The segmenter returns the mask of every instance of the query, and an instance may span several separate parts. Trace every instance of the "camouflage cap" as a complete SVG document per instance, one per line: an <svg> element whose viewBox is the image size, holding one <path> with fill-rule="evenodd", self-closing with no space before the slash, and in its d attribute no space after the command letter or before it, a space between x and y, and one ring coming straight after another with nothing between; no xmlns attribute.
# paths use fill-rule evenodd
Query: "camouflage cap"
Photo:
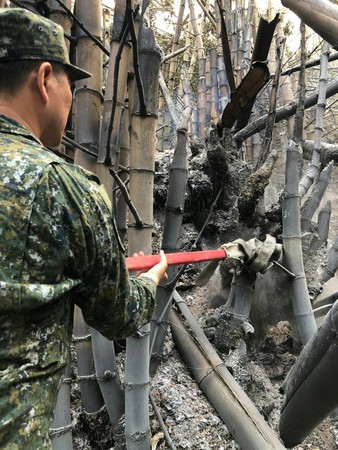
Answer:
<svg viewBox="0 0 338 450"><path fill-rule="evenodd" d="M68 51L65 44L63 28L52 21L23 8L0 8L0 62L4 61L27 60L42 60L62 63L66 68L67 72L72 80L78 80L90 77L91 74L70 63Z"/></svg>

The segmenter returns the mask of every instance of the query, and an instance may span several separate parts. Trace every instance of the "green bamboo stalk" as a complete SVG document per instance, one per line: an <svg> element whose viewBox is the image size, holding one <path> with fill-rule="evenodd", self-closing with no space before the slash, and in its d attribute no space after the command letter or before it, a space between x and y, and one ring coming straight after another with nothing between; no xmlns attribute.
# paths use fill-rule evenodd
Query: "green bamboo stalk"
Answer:
<svg viewBox="0 0 338 450"><path fill-rule="evenodd" d="M70 364L68 364L61 380L54 412L53 421L49 433L50 438L53 450L73 450L72 437L72 423L70 409L70 387L71 383L70 372Z"/></svg>
<svg viewBox="0 0 338 450"><path fill-rule="evenodd" d="M128 250L129 254L142 250L147 254L151 253L151 237L153 225L153 194L154 165L156 141L157 107L159 72L161 55L155 40L153 31L149 28L141 27L139 35L139 64L140 76L144 89L144 99L146 107L146 114L142 114L140 97L137 92L132 103L131 125L130 196L136 208L142 211L143 228L136 228L133 223L129 222ZM150 325L146 325L140 329L138 333L127 339L125 390L125 398L126 422L125 431L128 450L149 450L150 444L150 431L148 406L149 388L149 345Z"/></svg>
<svg viewBox="0 0 338 450"><path fill-rule="evenodd" d="M319 175L320 165L321 138L323 130L323 121L326 104L326 91L328 72L328 63L330 51L330 45L324 41L322 48L320 71L318 92L318 96L316 112L315 135L314 148L311 162L306 172L300 181L299 189L302 198Z"/></svg>
<svg viewBox="0 0 338 450"><path fill-rule="evenodd" d="M290 293L301 342L305 345L306 343L316 331L316 325L308 292L303 263L300 221L300 204L298 184L299 183L298 168L299 148L292 140L287 151L286 167L285 172L285 185L282 203L283 241L284 259L284 266L291 272L295 274L295 278L290 279Z"/></svg>

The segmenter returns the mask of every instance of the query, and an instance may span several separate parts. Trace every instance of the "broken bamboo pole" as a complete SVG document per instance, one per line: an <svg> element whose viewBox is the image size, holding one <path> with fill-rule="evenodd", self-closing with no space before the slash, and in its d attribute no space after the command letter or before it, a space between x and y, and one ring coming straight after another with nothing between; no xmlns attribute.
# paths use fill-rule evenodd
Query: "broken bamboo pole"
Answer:
<svg viewBox="0 0 338 450"><path fill-rule="evenodd" d="M313 216L319 205L329 184L333 167L333 161L331 161L323 170L320 175L318 180L314 187L310 197L306 201L301 210L301 227L303 233L309 230Z"/></svg>
<svg viewBox="0 0 338 450"><path fill-rule="evenodd" d="M274 431L270 428L251 401L233 378L223 362L211 345L179 294L175 290L174 297L178 306L191 327L194 337L190 334L179 318L178 314L173 309L170 317L171 327L174 340L188 367L201 389L212 404L240 446L242 450L280 450L284 448Z"/></svg>
<svg viewBox="0 0 338 450"><path fill-rule="evenodd" d="M238 147L240 147L244 140L256 133L257 133L265 128L267 124L267 119L268 115L265 114L253 122L249 123L249 124L238 132L234 134L234 139ZM277 109L275 123L285 120L294 115L298 106L296 102ZM334 81L329 83L327 87L327 94L326 98L329 98L338 93L338 81ZM306 98L304 104L305 110L313 106L317 103L318 97L318 93L314 93Z"/></svg>

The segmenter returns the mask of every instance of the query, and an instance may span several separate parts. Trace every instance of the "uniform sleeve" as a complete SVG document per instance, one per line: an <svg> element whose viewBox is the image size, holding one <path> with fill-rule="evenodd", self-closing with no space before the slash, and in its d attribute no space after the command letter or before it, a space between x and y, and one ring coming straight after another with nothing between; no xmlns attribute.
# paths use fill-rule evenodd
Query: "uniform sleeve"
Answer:
<svg viewBox="0 0 338 450"><path fill-rule="evenodd" d="M36 195L35 222L44 222L43 233L47 235L39 239L47 242L44 258L49 262L44 273L46 283L56 283L61 280L73 280L75 286L70 293L70 299L82 309L85 321L109 339L128 336L150 321L154 309L156 285L153 280L145 277L130 279L126 265L122 246L120 242L115 224L112 219L108 206L101 193L99 181L96 176L74 165L60 164L50 164L43 175ZM38 205L49 205L46 209ZM34 256L30 262L34 265Z"/></svg>

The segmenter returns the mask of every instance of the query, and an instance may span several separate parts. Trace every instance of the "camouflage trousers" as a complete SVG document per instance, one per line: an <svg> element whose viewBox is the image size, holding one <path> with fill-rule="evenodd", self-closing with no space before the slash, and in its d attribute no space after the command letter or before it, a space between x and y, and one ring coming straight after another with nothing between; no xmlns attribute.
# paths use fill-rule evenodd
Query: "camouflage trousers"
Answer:
<svg viewBox="0 0 338 450"><path fill-rule="evenodd" d="M0 392L0 450L30 450L51 449L51 443L48 436L49 429L51 425L54 406L61 374L58 372L50 376L28 382L21 383L11 386L8 390Z"/></svg>

